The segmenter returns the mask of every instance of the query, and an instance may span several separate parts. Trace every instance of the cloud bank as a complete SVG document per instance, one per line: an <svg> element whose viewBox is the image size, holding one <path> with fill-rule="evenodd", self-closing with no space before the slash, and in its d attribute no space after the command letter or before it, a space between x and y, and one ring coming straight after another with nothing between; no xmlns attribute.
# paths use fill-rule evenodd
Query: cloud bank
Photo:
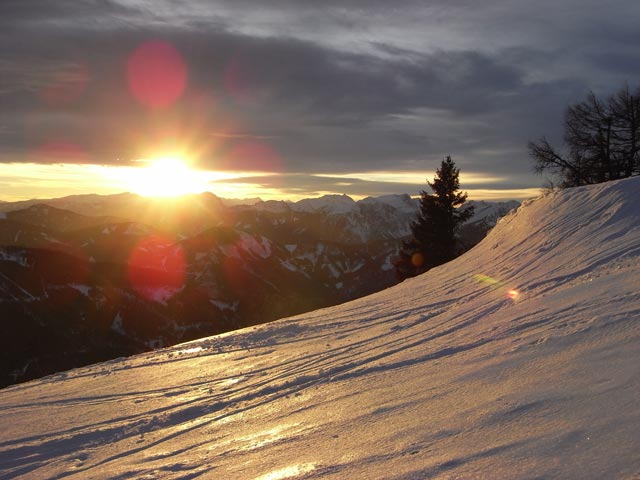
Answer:
<svg viewBox="0 0 640 480"><path fill-rule="evenodd" d="M33 2L3 2L0 8L0 162L19 162L127 165L136 159L175 150L188 152L199 168L223 170L249 169L288 175L287 179L315 185L318 178L303 175L343 175L369 171L433 171L443 157L450 154L464 172L504 178L493 187L511 189L537 186L541 180L531 174L525 142L541 135L560 140L563 109L591 89L601 93L614 90L638 77L638 31L633 19L640 17L640 5L631 1L618 1L614 7L591 1L535 2L490 0L479 7L471 1L364 1L338 2L284 1L274 6L255 1L179 2L135 2L99 1ZM184 86L169 102L142 101L132 86L132 55L150 41L173 47L184 66ZM381 194L397 188L392 177L386 186L355 179L345 194L365 187ZM138 82L138 90L153 95L163 74ZM176 72L175 62L167 71Z"/></svg>

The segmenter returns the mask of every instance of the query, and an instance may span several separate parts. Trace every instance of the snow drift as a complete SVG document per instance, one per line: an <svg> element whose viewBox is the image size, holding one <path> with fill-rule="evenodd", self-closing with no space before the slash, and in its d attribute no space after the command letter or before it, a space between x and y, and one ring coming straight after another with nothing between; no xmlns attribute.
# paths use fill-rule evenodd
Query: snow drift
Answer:
<svg viewBox="0 0 640 480"><path fill-rule="evenodd" d="M343 478L526 478L637 479L640 471L640 185L638 178L552 193L526 203L503 219L482 243L459 259L383 292L350 303L133 357L66 372L0 391L0 475L4 478L227 478L232 479Z"/></svg>

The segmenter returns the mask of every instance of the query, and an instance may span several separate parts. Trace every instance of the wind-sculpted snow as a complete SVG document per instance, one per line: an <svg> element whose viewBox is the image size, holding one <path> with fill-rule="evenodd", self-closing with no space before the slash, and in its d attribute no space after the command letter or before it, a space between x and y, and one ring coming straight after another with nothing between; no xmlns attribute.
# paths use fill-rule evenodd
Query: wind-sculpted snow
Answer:
<svg viewBox="0 0 640 480"><path fill-rule="evenodd" d="M637 479L640 474L640 229L640 177L554 193L529 202L504 218L482 243L459 259L380 293L338 306L267 324L55 375L0 391L0 477L5 478L215 478L236 479L333 478L337 479L516 478Z"/></svg>

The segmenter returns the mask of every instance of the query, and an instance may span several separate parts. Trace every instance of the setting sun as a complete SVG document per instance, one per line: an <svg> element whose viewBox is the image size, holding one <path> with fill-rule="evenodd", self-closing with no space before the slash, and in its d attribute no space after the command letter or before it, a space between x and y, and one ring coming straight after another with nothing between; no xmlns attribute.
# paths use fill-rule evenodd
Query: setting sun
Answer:
<svg viewBox="0 0 640 480"><path fill-rule="evenodd" d="M126 180L132 192L145 196L164 197L169 197L183 195L189 193L198 193L207 190L207 182L204 175L190 168L186 161L178 157L164 157L148 161L147 166L130 171Z"/></svg>

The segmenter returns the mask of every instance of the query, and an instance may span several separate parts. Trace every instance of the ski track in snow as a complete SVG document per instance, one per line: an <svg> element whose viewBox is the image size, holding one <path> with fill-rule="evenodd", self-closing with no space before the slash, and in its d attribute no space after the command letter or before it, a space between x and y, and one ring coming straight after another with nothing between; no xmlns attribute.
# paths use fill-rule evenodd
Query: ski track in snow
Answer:
<svg viewBox="0 0 640 480"><path fill-rule="evenodd" d="M62 373L0 390L0 478L223 478L236 479L332 478L336 479L527 478L637 479L640 472L640 211L640 177L551 194L526 203L503 219L482 243L459 259L383 292L356 301L267 324Z"/></svg>

